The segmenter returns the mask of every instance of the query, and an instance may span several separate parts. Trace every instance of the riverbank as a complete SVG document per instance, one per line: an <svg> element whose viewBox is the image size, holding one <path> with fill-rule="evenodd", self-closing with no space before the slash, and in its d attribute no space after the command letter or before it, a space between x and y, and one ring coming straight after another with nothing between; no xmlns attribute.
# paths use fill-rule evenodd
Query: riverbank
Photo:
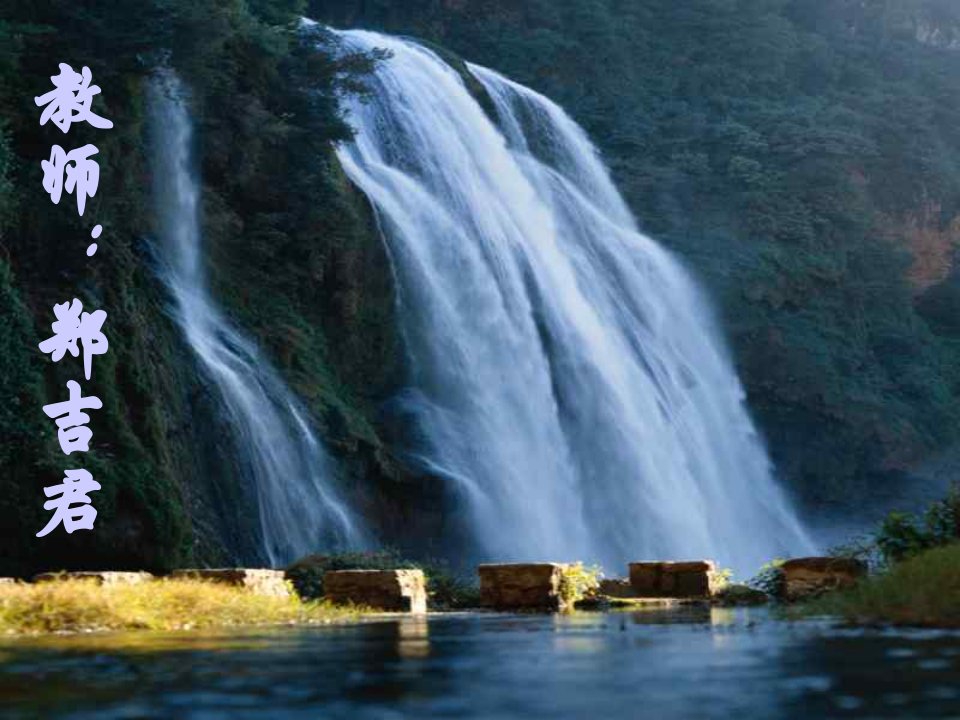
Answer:
<svg viewBox="0 0 960 720"><path fill-rule="evenodd" d="M828 594L804 607L802 613L837 616L853 624L864 625L881 624L922 627L960 628L960 543L932 549L893 565L888 571L870 577L848 591Z"/></svg>
<svg viewBox="0 0 960 720"><path fill-rule="evenodd" d="M104 631L190 630L279 625L310 625L348 622L392 611L416 615L444 610L485 608L500 611L634 610L786 603L785 621L824 615L852 625L893 625L960 628L960 543L936 548L891 564L885 572L866 577L866 563L846 558L798 558L770 568L771 578L755 578L751 585L733 584L708 561L677 563L631 563L629 578L603 579L599 568L586 568L580 563L480 565L480 587L440 572L427 574L386 552L335 556L309 556L283 571L260 569L181 570L161 579L144 572L49 573L36 576L30 584L9 579L0 582L0 635L31 635ZM381 569L404 564L405 569Z"/></svg>
<svg viewBox="0 0 960 720"><path fill-rule="evenodd" d="M288 597L260 595L244 589L202 580L163 578L146 583L123 585L101 585L89 580L62 580L32 584L14 583L0 585L0 634L12 635L119 630L168 630L208 629L254 625L309 624L326 624L357 619L366 611L360 608L336 606L323 601L303 601L292 592Z"/></svg>

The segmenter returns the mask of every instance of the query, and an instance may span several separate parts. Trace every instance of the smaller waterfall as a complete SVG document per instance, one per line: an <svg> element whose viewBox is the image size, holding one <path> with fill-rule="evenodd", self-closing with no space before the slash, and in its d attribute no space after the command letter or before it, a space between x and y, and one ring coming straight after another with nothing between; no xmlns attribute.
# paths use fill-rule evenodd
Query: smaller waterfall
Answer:
<svg viewBox="0 0 960 720"><path fill-rule="evenodd" d="M173 72L159 71L148 85L154 201L160 250L161 278L173 297L175 316L200 365L204 377L213 387L233 433L242 470L256 489L264 558L275 567L318 548L360 546L362 535L354 518L331 484L334 467L308 425L303 409L254 344L234 328L215 304L206 286L201 243L200 214L200 190L192 160L192 130L183 86Z"/></svg>

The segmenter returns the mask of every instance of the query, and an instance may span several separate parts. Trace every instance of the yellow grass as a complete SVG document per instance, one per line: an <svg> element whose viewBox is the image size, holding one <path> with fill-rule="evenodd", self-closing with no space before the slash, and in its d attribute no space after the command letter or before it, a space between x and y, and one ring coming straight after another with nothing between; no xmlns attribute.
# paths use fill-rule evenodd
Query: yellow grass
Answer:
<svg viewBox="0 0 960 720"><path fill-rule="evenodd" d="M359 609L335 607L322 602L304 602L295 596L287 598L256 595L245 589L199 580L162 579L137 585L101 586L90 580L65 580L32 584L0 585L0 633L9 634L145 629L154 630L170 630L255 625L303 623L325 623L357 617Z"/></svg>

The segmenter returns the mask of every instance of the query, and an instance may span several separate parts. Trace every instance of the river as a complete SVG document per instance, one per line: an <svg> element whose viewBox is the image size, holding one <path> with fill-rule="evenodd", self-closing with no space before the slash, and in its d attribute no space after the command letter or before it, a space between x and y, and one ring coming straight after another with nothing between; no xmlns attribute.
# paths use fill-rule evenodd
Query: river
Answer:
<svg viewBox="0 0 960 720"><path fill-rule="evenodd" d="M0 697L4 698L4 717L83 718L350 718L658 718L893 718L960 717L960 632L843 629L826 620L784 621L765 609L692 609L555 615L453 614L373 620L353 625L260 629L212 633L121 633L4 641L0 647Z"/></svg>

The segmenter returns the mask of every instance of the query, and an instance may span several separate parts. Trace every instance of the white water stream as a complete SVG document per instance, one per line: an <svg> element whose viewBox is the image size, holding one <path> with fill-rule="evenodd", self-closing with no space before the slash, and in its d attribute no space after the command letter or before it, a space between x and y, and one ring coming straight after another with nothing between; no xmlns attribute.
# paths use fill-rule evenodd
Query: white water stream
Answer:
<svg viewBox="0 0 960 720"><path fill-rule="evenodd" d="M205 278L200 217L200 188L194 166L191 123L183 86L173 73L161 71L149 82L148 93L154 200L161 262L160 275L173 298L175 317L198 362L203 378L209 383L224 415L239 454L238 464L255 490L258 506L263 559L275 567L317 550L357 546L363 542L360 526L334 488L334 466L310 428L303 408L253 343L228 321L209 293Z"/></svg>
<svg viewBox="0 0 960 720"><path fill-rule="evenodd" d="M413 373L410 404L425 440L414 452L427 470L449 479L463 501L483 557L499 560L596 560L613 569L628 560L712 558L747 575L775 556L814 550L775 480L766 452L746 409L744 392L700 290L673 256L640 231L584 132L554 102L485 68L468 66L494 102L496 117L488 116L454 69L429 50L409 41L360 30L337 33L351 49L386 48L392 54L375 72L370 100L350 99L348 117L358 136L338 150L343 167L376 207L398 283L404 335Z"/></svg>

